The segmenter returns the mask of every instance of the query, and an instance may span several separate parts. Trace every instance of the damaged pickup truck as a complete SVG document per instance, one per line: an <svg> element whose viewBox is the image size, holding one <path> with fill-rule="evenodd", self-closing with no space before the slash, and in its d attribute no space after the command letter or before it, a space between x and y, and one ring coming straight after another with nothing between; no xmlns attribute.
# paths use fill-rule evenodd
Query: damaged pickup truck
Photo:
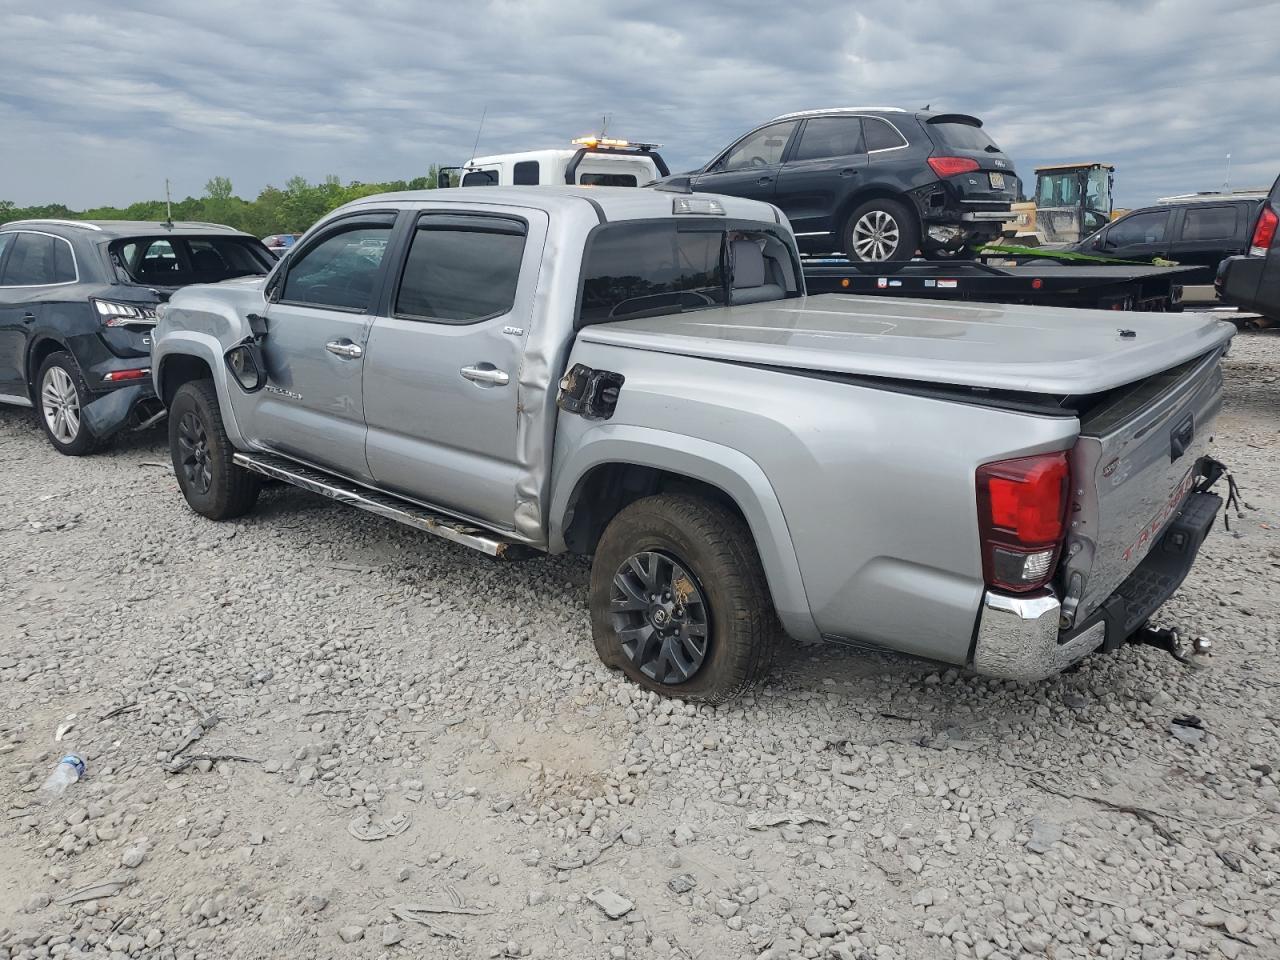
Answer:
<svg viewBox="0 0 1280 960"><path fill-rule="evenodd" d="M369 197L339 209L312 229L266 279L183 289L161 311L153 354L157 387L170 412L170 446L178 482L192 510L221 521L251 510L263 477L276 478L502 558L538 552L592 555L589 619L602 661L661 694L722 702L766 675L780 634L892 649L1002 677L1033 681L1130 639L1183 580L1221 504L1209 489L1223 468L1206 454L1222 393L1221 361L1233 328L1192 314L1136 314L806 294L794 237L776 207L748 199L644 190L539 187L412 192Z"/></svg>

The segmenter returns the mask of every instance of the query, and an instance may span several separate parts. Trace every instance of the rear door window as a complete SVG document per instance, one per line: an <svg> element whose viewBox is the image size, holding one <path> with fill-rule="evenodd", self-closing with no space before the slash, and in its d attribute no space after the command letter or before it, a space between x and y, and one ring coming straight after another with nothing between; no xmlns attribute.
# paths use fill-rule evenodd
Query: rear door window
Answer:
<svg viewBox="0 0 1280 960"><path fill-rule="evenodd" d="M286 302L317 307L347 310L368 310L375 287L390 234L392 217L386 224L373 224L363 221L341 227L301 254L288 268L281 299Z"/></svg>
<svg viewBox="0 0 1280 960"><path fill-rule="evenodd" d="M1188 207L1184 210L1180 241L1204 241L1233 239L1236 234L1237 210L1233 205L1219 205L1206 207Z"/></svg>
<svg viewBox="0 0 1280 960"><path fill-rule="evenodd" d="M510 312L514 304L527 231L523 221L500 217L441 215L423 215L411 243L395 304L396 316L456 324L474 323Z"/></svg>
<svg viewBox="0 0 1280 960"><path fill-rule="evenodd" d="M1117 221L1111 226L1107 234L1107 240L1110 245L1117 246L1158 243L1164 241L1169 215L1169 211L1153 211L1135 214Z"/></svg>
<svg viewBox="0 0 1280 960"><path fill-rule="evenodd" d="M15 235L7 257L4 261L4 274L0 279L0 286L41 286L74 282L77 278L74 256L69 242L64 239L44 234L20 232Z"/></svg>
<svg viewBox="0 0 1280 960"><path fill-rule="evenodd" d="M807 120L799 142L792 158L793 161L812 160L860 154L866 151L863 139L863 123L859 117L818 117Z"/></svg>

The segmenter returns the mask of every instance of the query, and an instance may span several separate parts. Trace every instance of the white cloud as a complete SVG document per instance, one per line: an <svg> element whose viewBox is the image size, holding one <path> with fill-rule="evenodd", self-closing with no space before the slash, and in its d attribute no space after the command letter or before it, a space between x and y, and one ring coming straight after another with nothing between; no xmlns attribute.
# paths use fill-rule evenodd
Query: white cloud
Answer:
<svg viewBox="0 0 1280 960"><path fill-rule="evenodd" d="M538 0L456 3L225 0L200 6L148 0L107 7L85 0L66 0L43 12L5 12L17 0L0 0L7 75L0 93L0 197L24 203L61 201L76 206L158 197L168 176L178 196L199 192L210 175L228 175L243 196L297 174L369 181L420 175L431 162L458 163L469 155L482 111L487 110L481 152L555 145L593 129L609 113L612 133L662 141L673 170L698 165L741 132L779 112L842 103L930 105L980 115L1027 179L1037 163L1078 159L1114 160L1120 202L1134 206L1158 195L1220 186L1230 150L1234 185L1267 184L1280 170L1280 130L1266 113L1280 98L1280 7L1268 2L1096 1L1065 4L841 2L626 3Z"/></svg>

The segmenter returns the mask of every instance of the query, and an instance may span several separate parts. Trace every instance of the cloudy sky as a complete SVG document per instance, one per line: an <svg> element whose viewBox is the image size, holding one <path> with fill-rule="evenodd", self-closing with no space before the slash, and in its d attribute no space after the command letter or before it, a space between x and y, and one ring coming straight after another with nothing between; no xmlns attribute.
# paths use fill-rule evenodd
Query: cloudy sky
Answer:
<svg viewBox="0 0 1280 960"><path fill-rule="evenodd" d="M673 169L696 167L740 133L780 112L843 104L924 106L979 115L1027 180L1038 163L1098 158L1118 163L1117 201L1131 207L1167 193L1220 188L1231 152L1231 186L1268 185L1280 171L1280 3L1244 0L1099 0L999 2L936 0L749 0L628 2L563 0L359 0L223 0L201 4L156 0L60 0L52 3L0 0L4 78L0 86L0 198L23 204L61 201L75 207L159 197L169 176L176 197L200 194L211 175L227 175L246 198L295 174L372 181L421 175L430 163L457 164L468 158L484 110L480 153L554 146L595 130L607 113L610 134L659 141Z"/></svg>

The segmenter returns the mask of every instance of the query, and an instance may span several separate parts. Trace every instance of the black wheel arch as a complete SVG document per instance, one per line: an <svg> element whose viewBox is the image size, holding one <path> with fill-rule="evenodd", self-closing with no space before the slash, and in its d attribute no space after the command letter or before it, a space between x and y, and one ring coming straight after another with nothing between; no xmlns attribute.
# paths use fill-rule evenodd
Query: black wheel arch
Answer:
<svg viewBox="0 0 1280 960"><path fill-rule="evenodd" d="M605 529L618 513L633 502L660 493L682 494L699 497L724 505L746 521L746 515L734 498L724 490L706 481L651 466L621 462L597 464L579 479L567 503L563 527L565 543L570 553L586 555L592 554Z"/></svg>
<svg viewBox="0 0 1280 960"><path fill-rule="evenodd" d="M75 357L69 346L60 339L50 334L40 333L33 337L27 347L25 373L26 387L30 398L34 404L38 393L36 378L44 361L53 353L66 352Z"/></svg>
<svg viewBox="0 0 1280 960"><path fill-rule="evenodd" d="M174 396L183 384L196 380L213 379L213 370L204 358L190 354L175 353L167 355L162 359L156 374L162 392L160 398L167 409L171 406Z"/></svg>

